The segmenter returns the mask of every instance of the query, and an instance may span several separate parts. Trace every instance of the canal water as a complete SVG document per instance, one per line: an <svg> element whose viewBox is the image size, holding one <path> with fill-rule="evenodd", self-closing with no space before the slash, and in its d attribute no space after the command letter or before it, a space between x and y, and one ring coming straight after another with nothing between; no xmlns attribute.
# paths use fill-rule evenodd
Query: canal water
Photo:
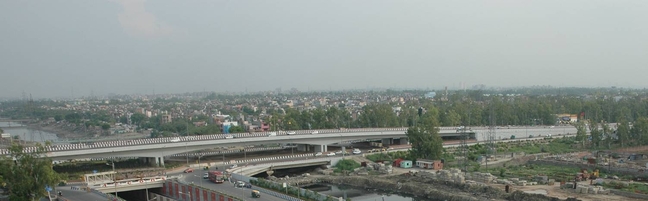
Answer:
<svg viewBox="0 0 648 201"><path fill-rule="evenodd" d="M345 186L341 186L325 184L316 184L308 186L302 188L304 188L337 198L341 197L347 199L345 198L349 198L353 201L422 201L422 199L418 199L405 195L389 194L385 192L375 191L360 188ZM436 201L427 199L426 199L426 201Z"/></svg>
<svg viewBox="0 0 648 201"><path fill-rule="evenodd" d="M7 122L0 122L0 128L2 128L5 134L9 133L12 137L17 135L20 140L38 142L42 143L46 141L50 141L55 142L59 140L56 134L48 132L38 130L30 129L19 124L14 122L9 123ZM20 125L22 127L16 127Z"/></svg>

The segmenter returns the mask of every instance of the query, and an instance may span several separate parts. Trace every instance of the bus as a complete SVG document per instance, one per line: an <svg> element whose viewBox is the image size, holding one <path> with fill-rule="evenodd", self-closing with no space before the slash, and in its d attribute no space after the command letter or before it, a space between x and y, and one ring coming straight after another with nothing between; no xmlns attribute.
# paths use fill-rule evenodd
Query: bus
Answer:
<svg viewBox="0 0 648 201"><path fill-rule="evenodd" d="M220 171L212 171L208 172L208 179L213 182L219 184L223 183L225 178L224 177L222 172Z"/></svg>

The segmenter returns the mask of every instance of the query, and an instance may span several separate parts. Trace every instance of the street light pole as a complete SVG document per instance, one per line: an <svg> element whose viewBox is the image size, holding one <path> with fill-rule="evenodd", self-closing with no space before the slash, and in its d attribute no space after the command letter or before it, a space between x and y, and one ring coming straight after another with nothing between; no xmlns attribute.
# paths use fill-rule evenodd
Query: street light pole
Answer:
<svg viewBox="0 0 648 201"><path fill-rule="evenodd" d="M340 145L342 154L342 158L344 158L345 154L345 148L342 142L343 139L342 134L338 134L340 135Z"/></svg>
<svg viewBox="0 0 648 201"><path fill-rule="evenodd" d="M186 159L187 167L189 167L189 163L188 156L189 154L187 150L187 143L185 143L185 149Z"/></svg>
<svg viewBox="0 0 648 201"><path fill-rule="evenodd" d="M117 187L116 172L115 170L114 157L111 163L113 174L114 189L115 197L118 197ZM107 163L106 165L108 165Z"/></svg>

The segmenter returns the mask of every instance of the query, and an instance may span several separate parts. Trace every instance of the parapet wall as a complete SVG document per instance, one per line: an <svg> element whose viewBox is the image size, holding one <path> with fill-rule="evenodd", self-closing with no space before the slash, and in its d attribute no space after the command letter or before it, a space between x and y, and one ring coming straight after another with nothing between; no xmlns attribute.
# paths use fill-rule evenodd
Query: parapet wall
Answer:
<svg viewBox="0 0 648 201"><path fill-rule="evenodd" d="M176 181L168 180L164 184L162 190L162 195L166 196L170 198L178 200L195 201L242 201L245 200L234 196L208 189L199 187L194 185L183 184Z"/></svg>

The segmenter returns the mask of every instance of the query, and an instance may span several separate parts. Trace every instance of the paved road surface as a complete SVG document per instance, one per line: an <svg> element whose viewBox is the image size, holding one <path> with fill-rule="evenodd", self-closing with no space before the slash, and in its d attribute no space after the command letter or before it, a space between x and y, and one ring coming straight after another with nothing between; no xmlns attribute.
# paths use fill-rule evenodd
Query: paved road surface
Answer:
<svg viewBox="0 0 648 201"><path fill-rule="evenodd" d="M97 194L91 192L87 192L82 190L73 190L68 186L60 186L62 187L57 187L55 192L54 193L61 191L63 195L62 198L64 198L73 201L108 201L108 198L105 198Z"/></svg>
<svg viewBox="0 0 648 201"><path fill-rule="evenodd" d="M222 184L217 184L213 183L206 179L203 179L202 177L205 171L204 170L200 170L193 173L182 174L184 175L180 179L186 182L192 182L196 185L200 185L200 186L221 192L235 196L241 198L245 200L251 200L251 189L245 188L235 188L233 183L226 182ZM253 199L260 201L286 201L284 200L261 192L261 198Z"/></svg>

